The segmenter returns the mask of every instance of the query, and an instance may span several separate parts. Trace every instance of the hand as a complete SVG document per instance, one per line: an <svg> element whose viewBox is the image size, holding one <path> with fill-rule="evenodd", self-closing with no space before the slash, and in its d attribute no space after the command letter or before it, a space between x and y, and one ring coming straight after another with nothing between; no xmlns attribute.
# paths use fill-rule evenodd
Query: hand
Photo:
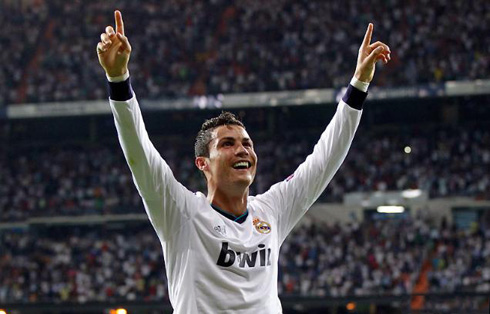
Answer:
<svg viewBox="0 0 490 314"><path fill-rule="evenodd" d="M369 23L364 39L360 47L358 57L357 64L354 76L359 80L363 82L370 83L373 78L375 70L375 65L378 60L382 60L386 64L391 59L390 54L391 52L389 47L385 44L379 41L372 44L370 43L372 36L373 28L373 24Z"/></svg>
<svg viewBox="0 0 490 314"><path fill-rule="evenodd" d="M124 34L124 26L121 12L117 10L114 12L116 27L116 33L112 26L107 26L104 33L102 33L100 37L101 41L97 45L97 51L99 62L109 77L116 77L125 74L128 70L128 66L131 50L131 46L129 43L128 39Z"/></svg>

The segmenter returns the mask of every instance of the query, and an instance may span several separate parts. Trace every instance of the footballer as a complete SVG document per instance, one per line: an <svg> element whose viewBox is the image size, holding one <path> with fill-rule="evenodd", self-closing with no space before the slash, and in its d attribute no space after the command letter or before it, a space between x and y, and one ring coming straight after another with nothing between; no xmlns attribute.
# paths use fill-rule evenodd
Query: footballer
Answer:
<svg viewBox="0 0 490 314"><path fill-rule="evenodd" d="M345 159L361 117L363 104L378 61L386 63L390 60L390 48L382 42L370 43L374 25L369 24L359 51L355 73L332 119L321 136L313 151L288 179L275 184L265 193L255 196L249 196L249 188L256 174L258 158L254 150L254 144L245 127L233 114L225 112L203 123L195 141L195 165L205 176L207 183L207 194L191 192L175 179L170 168L149 140L137 99L131 87L128 64L132 48L125 34L121 12L115 10L115 28L107 26L97 45L98 58L107 75L110 96L109 100L118 134L119 141L150 220L162 244L169 287L169 298L176 314L204 313L282 313L277 287L279 250L282 243L295 225L320 195Z"/></svg>

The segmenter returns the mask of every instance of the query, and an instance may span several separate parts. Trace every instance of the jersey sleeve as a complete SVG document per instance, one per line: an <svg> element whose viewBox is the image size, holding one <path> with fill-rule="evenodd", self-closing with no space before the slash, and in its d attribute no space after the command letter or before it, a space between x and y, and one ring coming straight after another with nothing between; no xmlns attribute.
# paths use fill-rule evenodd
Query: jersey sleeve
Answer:
<svg viewBox="0 0 490 314"><path fill-rule="evenodd" d="M112 110L120 144L132 174L135 185L143 201L145 209L153 226L162 241L167 241L172 235L177 233L179 228L184 225L189 218L189 208L193 208L191 204L195 199L194 194L188 190L174 178L172 171L151 142L147 133L138 102L127 81L128 86L120 86L123 82L112 88L121 88L126 91L128 87L131 92L122 99L130 97L126 100L113 100L119 98L113 97L111 89L110 105Z"/></svg>
<svg viewBox="0 0 490 314"><path fill-rule="evenodd" d="M341 99L335 114L315 146L312 152L300 166L296 169L294 173L285 180L274 185L265 193L257 196L256 200L261 202L276 215L278 224L279 236L281 244L295 225L322 193L337 171L347 155L362 114L362 106L351 106Z"/></svg>

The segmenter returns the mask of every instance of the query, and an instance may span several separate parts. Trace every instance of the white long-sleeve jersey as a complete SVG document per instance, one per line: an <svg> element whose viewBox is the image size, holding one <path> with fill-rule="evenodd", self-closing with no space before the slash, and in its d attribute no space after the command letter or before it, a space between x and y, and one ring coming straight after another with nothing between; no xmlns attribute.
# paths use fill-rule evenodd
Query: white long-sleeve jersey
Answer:
<svg viewBox="0 0 490 314"><path fill-rule="evenodd" d="M289 232L323 191L345 158L360 120L362 110L353 109L343 101L339 103L335 114L313 151L288 179L274 185L264 194L248 197L248 215L245 221L238 223L226 217L211 207L204 194L191 192L175 179L170 168L149 140L136 97L131 93L131 98L125 101L110 100L119 139L136 186L143 200L145 209L162 245L169 287L169 297L175 313L181 314L226 313L248 313L261 314L282 313L277 287L279 249Z"/></svg>

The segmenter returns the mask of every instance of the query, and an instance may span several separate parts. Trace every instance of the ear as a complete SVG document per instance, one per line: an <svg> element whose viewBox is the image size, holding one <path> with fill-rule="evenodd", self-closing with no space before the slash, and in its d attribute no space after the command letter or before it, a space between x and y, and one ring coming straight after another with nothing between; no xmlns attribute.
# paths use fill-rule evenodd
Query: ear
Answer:
<svg viewBox="0 0 490 314"><path fill-rule="evenodd" d="M208 168L208 164L206 158L204 157L196 157L195 160L195 164L198 169L204 172Z"/></svg>

